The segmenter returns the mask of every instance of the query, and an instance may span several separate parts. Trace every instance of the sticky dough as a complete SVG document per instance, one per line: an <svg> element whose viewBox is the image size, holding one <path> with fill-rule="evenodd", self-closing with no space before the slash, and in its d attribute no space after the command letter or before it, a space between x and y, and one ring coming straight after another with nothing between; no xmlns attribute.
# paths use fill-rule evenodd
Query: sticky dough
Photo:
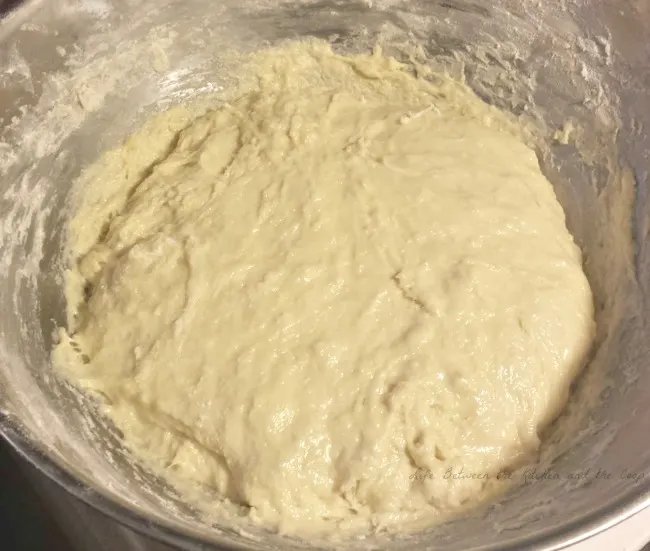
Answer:
<svg viewBox="0 0 650 551"><path fill-rule="evenodd" d="M565 227L564 214L533 153L503 116L474 97L465 87L442 77L432 81L413 77L404 66L379 54L342 57L315 42L260 53L249 66L247 84L227 101L195 118L182 110L159 118L98 164L70 228L70 247L76 261L67 275L69 308L75 315L54 354L55 364L76 383L105 397L107 411L137 454L162 466L172 481L192 480L250 508L251 517L290 532L333 529L353 520L365 526L396 526L415 519L432 519L479 499L486 488L485 476L530 459L539 447L539 431L557 416L588 351L594 330L591 292L581 267L581 254ZM460 471L480 476L448 477Z"/></svg>

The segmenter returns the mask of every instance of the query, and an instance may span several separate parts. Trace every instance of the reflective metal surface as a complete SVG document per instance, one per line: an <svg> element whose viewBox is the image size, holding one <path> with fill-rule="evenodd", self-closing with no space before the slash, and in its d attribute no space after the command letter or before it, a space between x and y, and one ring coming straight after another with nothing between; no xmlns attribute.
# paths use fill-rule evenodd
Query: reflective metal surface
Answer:
<svg viewBox="0 0 650 551"><path fill-rule="evenodd" d="M650 390L649 294L650 272L648 187L650 168L650 2L646 0L539 1L419 0L350 1L204 0L34 0L17 9L0 24L0 219L0 432L28 461L79 498L128 526L182 548L305 549L309 544L268 533L241 520L216 522L201 515L128 455L114 428L98 415L91 399L80 395L53 374L48 360L54 327L66 323L61 274L65 263L61 247L73 179L102 151L118 143L153 111L218 90L227 83L236 59L232 51L247 51L286 39L310 36L331 39L340 50L365 48L380 39L389 44L415 43L437 64L462 77L486 100L536 122L540 129L539 158L567 213L568 225L587 256L585 267L597 299L598 342L584 376L577 383L566 413L548 432L538 470L514 472L513 487L496 500L423 532L406 536L375 536L346 545L350 548L469 550L559 549L615 523L650 503L650 411L646 406ZM554 133L576 127L577 143ZM625 228L635 241L635 248L626 247Z"/></svg>

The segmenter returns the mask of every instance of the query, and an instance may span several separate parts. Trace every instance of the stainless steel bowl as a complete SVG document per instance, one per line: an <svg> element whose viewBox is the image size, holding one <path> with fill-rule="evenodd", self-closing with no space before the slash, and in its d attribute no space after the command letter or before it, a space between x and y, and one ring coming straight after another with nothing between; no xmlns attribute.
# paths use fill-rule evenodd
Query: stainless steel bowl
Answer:
<svg viewBox="0 0 650 551"><path fill-rule="evenodd" d="M389 44L417 43L434 63L467 80L482 98L538 124L540 161L567 212L568 225L585 252L585 267L596 296L598 341L588 368L576 385L566 411L548 432L535 477L528 470L514 473L512 487L499 498L429 530L406 536L375 536L349 544L350 548L465 550L558 549L599 532L650 503L650 376L649 365L650 205L650 3L646 0L300 0L156 0L34 0L23 5L0 23L1 216L0 289L0 429L6 439L29 461L74 495L126 525L182 548L305 549L310 545L234 521L207 519L141 466L123 448L116 430L96 413L94 404L52 373L48 358L55 326L66 322L61 273L65 262L61 248L72 180L102 151L118 143L152 111L218 91L227 81L238 52L308 35L329 39L341 50L365 48L380 39Z"/></svg>

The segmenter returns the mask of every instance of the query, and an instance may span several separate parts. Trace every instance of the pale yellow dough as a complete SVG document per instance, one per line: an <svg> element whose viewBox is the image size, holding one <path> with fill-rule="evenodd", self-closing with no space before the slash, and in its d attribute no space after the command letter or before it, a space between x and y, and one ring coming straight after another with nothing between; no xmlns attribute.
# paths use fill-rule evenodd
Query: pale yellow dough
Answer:
<svg viewBox="0 0 650 551"><path fill-rule="evenodd" d="M464 87L441 77L436 85L414 77L399 64L380 55L340 57L320 43L287 46L255 57L243 92L195 119L184 109L162 117L107 157L86 183L85 197L70 225L70 246L76 261L68 276L70 311L78 313L54 354L56 365L75 382L106 397L107 410L135 451L164 467L171 480L190 479L212 487L232 501L250 506L252 518L294 533L333 529L341 522L362 526L401 526L415 519L431 519L479 499L486 483L483 477L448 479L445 472L491 474L530 458L539 447L538 432L558 415L590 346L593 333L592 294L581 267L581 254L565 226L563 212L531 149L524 144L506 118L481 102ZM88 281L86 303L77 291Z"/></svg>

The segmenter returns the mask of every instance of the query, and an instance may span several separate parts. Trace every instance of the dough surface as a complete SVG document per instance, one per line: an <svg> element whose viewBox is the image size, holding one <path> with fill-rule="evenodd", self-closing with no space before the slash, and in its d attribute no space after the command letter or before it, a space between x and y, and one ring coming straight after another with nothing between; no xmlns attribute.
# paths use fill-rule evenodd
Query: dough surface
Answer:
<svg viewBox="0 0 650 551"><path fill-rule="evenodd" d="M561 208L535 157L505 118L459 85L441 77L433 83L414 77L402 65L381 55L341 57L321 43L292 45L256 56L247 86L223 104L196 117L182 109L159 118L101 162L70 225L70 248L76 262L67 275L69 310L75 314L54 353L54 364L81 387L104 395L108 412L136 453L163 466L171 480L192 480L250 508L252 518L296 534L345 526L396 526L417 519L432 519L479 499L487 484L483 476L448 477L445 472L490 475L531 458L539 447L538 432L557 416L590 347L594 328L591 291L581 268L581 254L567 230Z"/></svg>

